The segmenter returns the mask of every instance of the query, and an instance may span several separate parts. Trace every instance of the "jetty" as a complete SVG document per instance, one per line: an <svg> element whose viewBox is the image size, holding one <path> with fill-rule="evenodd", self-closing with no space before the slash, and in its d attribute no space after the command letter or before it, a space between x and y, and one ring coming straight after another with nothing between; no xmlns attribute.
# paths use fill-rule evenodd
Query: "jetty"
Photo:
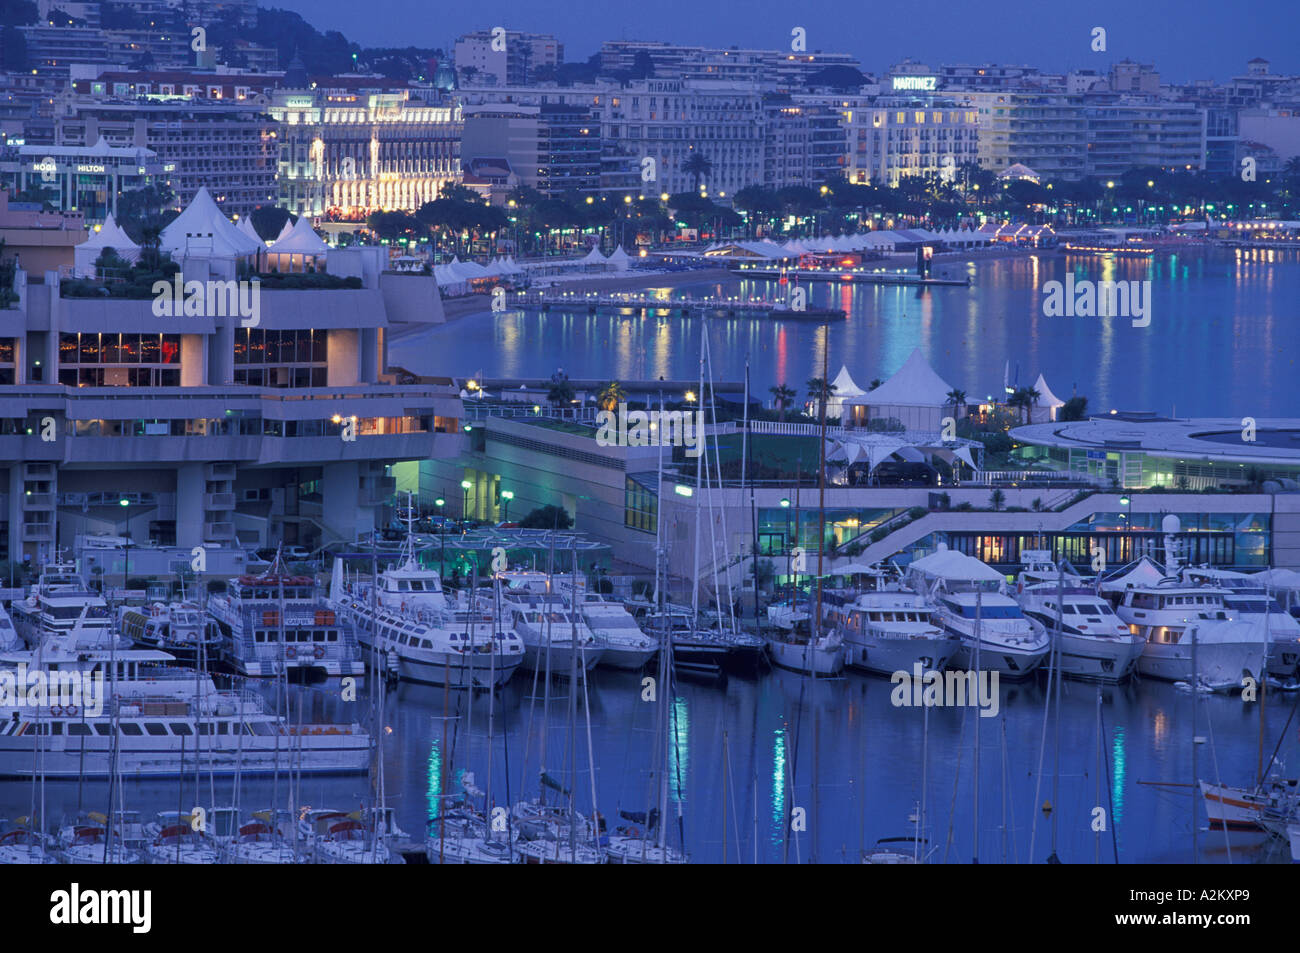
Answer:
<svg viewBox="0 0 1300 953"><path fill-rule="evenodd" d="M842 320L847 316L843 310L810 307L802 310L790 308L785 300L735 296L682 296L669 299L646 294L620 293L533 291L522 291L507 296L511 307L532 308L544 311L555 310L584 311L590 313L630 310L648 312L655 311L681 314L685 316L722 314L731 317L750 317L779 320L818 321Z"/></svg>

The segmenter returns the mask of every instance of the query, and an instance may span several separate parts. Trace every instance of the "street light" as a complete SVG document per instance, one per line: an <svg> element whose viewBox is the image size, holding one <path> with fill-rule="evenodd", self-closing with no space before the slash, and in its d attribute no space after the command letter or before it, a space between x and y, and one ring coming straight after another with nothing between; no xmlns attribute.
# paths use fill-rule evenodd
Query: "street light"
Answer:
<svg viewBox="0 0 1300 953"><path fill-rule="evenodd" d="M471 481L466 479L461 481L461 487L463 491L462 522L468 517L468 495L472 485Z"/></svg>
<svg viewBox="0 0 1300 953"><path fill-rule="evenodd" d="M440 563L440 581L444 574L445 552L445 517L443 510L446 502L444 498L440 497L435 500L435 504L439 510Z"/></svg>
<svg viewBox="0 0 1300 953"><path fill-rule="evenodd" d="M1131 517L1131 499L1126 495L1120 497L1119 503L1126 508L1126 513L1120 515L1125 521L1125 525L1130 544L1128 555L1131 559L1136 548L1132 545L1134 532Z"/></svg>
<svg viewBox="0 0 1300 953"><path fill-rule="evenodd" d="M508 509L510 501L515 497L513 491L507 490L503 490L501 493L502 500L504 501L503 514L503 522L508 522Z"/></svg>
<svg viewBox="0 0 1300 953"><path fill-rule="evenodd" d="M781 506L785 511L785 531L787 563L787 577L791 582L791 591L792 607L794 600L792 565L792 550L790 532L790 516L789 512L790 502L789 498L783 498L779 501Z"/></svg>
<svg viewBox="0 0 1300 953"><path fill-rule="evenodd" d="M131 540L129 522L129 508L130 500L124 497L119 499L119 505L126 509L124 536L126 541L123 580L123 590L127 589L127 582L129 574L129 550Z"/></svg>

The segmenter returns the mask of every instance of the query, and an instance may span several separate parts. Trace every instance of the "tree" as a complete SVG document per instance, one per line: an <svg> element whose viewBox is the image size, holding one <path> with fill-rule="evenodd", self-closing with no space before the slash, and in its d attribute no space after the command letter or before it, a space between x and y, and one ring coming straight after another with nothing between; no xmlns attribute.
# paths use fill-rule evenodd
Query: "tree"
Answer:
<svg viewBox="0 0 1300 953"><path fill-rule="evenodd" d="M990 505L994 511L1000 510L1006 499L1005 493L1000 489L994 489L990 495L989 500Z"/></svg>
<svg viewBox="0 0 1300 953"><path fill-rule="evenodd" d="M288 222L296 223L296 218L285 209L278 206L259 205L250 212L250 222L257 234L264 240L275 240Z"/></svg>
<svg viewBox="0 0 1300 953"><path fill-rule="evenodd" d="M780 413L780 420L784 422L789 403L797 397L797 391L783 384L770 387L769 391L773 394L778 406Z"/></svg>
<svg viewBox="0 0 1300 953"><path fill-rule="evenodd" d="M546 505L530 511L520 522L520 528L531 529L567 530L573 527L573 519L564 508L553 505Z"/></svg>
<svg viewBox="0 0 1300 953"><path fill-rule="evenodd" d="M598 402L601 410L610 411L616 411L620 403L625 401L627 396L626 391L618 381L609 381L601 391L598 397Z"/></svg>
<svg viewBox="0 0 1300 953"><path fill-rule="evenodd" d="M868 392L873 391L881 386L883 382L879 378L875 378L869 383L868 388Z"/></svg>
<svg viewBox="0 0 1300 953"><path fill-rule="evenodd" d="M682 171L693 177L694 189L697 194L700 190L701 178L710 174L713 167L713 162L699 152L693 150L683 164Z"/></svg>
<svg viewBox="0 0 1300 953"><path fill-rule="evenodd" d="M819 377L812 377L806 383L809 395L817 409L817 414L820 415L822 401L835 394L837 388L834 383L825 381Z"/></svg>
<svg viewBox="0 0 1300 953"><path fill-rule="evenodd" d="M1083 396L1073 396L1067 400L1058 411L1058 421L1080 421L1087 418L1087 398Z"/></svg>
<svg viewBox="0 0 1300 953"><path fill-rule="evenodd" d="M575 396L575 391L566 374L562 371L558 371L552 378L547 398L552 405L558 409L572 402Z"/></svg>
<svg viewBox="0 0 1300 953"><path fill-rule="evenodd" d="M953 409L953 417L961 416L960 412L965 404L967 395L965 391L960 389L954 388L945 395L948 403Z"/></svg>

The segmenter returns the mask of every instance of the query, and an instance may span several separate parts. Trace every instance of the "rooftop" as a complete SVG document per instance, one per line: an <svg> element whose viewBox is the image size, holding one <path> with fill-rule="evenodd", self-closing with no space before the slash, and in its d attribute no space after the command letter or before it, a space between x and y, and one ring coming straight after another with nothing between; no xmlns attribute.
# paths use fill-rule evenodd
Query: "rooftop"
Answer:
<svg viewBox="0 0 1300 953"><path fill-rule="evenodd" d="M1254 422L1254 441L1245 439L1243 418L1198 418L1175 420L1140 420L1105 417L1095 417L1088 420L1037 424L1014 429L1010 436L1021 443L1058 448L1141 452L1164 457L1210 461L1300 466L1300 418L1260 418Z"/></svg>

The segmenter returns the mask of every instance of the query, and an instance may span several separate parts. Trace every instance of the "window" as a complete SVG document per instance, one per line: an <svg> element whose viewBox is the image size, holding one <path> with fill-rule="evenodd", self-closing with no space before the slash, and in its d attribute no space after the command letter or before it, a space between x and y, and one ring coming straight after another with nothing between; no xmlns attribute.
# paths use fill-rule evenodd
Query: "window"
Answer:
<svg viewBox="0 0 1300 953"><path fill-rule="evenodd" d="M67 724L67 734L71 736L87 736L91 734L89 725L79 722Z"/></svg>
<svg viewBox="0 0 1300 953"><path fill-rule="evenodd" d="M132 736L141 736L143 732L140 725L132 722L122 722L120 725L120 730L123 735Z"/></svg>
<svg viewBox="0 0 1300 953"><path fill-rule="evenodd" d="M160 723L145 723L144 727L147 733L151 736L167 736L167 731L166 726Z"/></svg>

